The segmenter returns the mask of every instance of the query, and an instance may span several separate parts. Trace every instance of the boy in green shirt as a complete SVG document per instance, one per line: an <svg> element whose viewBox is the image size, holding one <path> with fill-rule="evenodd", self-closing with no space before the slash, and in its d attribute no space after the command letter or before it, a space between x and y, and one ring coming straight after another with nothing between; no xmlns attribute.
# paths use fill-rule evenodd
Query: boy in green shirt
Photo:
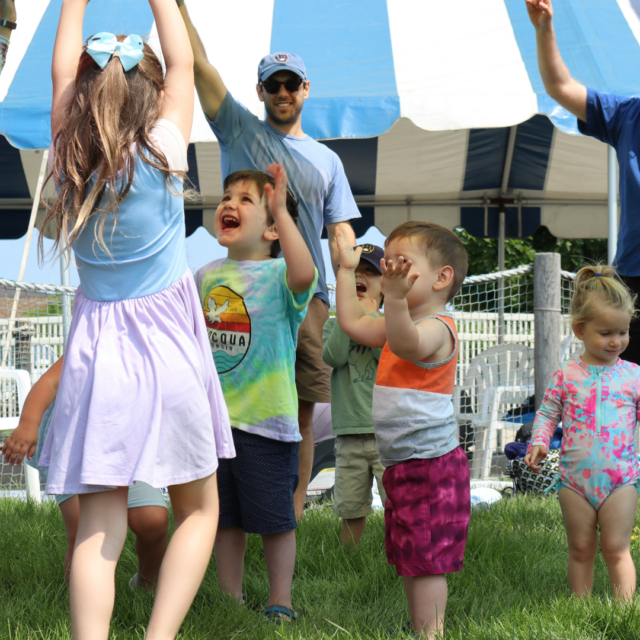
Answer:
<svg viewBox="0 0 640 640"><path fill-rule="evenodd" d="M382 483L384 468L381 463L374 434L372 415L372 395L381 349L366 347L350 339L341 329L335 316L325 323L323 334L323 361L333 368L331 376L331 409L333 433L336 437L335 451L336 460L334 513L342 519L341 537L343 544L358 543L365 528L367 515L371 513L373 477L375 477L383 505L386 498ZM384 251L379 247L365 243L359 265L355 272L358 297L365 313L378 316L383 299L381 284L380 259L384 258Z"/></svg>

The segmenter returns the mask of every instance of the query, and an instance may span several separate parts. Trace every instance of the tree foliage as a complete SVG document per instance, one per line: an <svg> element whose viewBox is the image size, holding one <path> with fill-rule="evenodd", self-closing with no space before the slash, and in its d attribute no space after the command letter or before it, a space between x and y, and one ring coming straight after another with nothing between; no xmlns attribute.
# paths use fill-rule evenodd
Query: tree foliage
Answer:
<svg viewBox="0 0 640 640"><path fill-rule="evenodd" d="M521 265L533 264L535 254L542 252L558 252L561 256L561 266L563 270L575 272L584 264L596 262L607 262L607 239L562 239L554 237L545 226L540 226L533 235L528 238L516 239L507 239L505 247L505 269L511 269ZM466 230L460 228L455 231L467 250L469 258L468 276L494 272L498 270L498 238L477 238L469 234Z"/></svg>

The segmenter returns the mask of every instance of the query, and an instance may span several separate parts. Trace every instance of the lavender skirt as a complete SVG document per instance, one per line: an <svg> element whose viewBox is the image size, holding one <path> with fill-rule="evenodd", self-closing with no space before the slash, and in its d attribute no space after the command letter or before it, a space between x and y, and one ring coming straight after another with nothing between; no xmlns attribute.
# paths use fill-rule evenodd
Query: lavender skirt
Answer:
<svg viewBox="0 0 640 640"><path fill-rule="evenodd" d="M39 464L49 468L46 492L50 494L89 493L130 485L138 480L155 487L165 487L204 478L216 471L219 458L235 457L235 453L228 414L211 353L200 303L192 274L188 272L180 280L154 295L112 302L101 302L86 299L79 288L76 294L69 337L52 423L44 444Z"/></svg>

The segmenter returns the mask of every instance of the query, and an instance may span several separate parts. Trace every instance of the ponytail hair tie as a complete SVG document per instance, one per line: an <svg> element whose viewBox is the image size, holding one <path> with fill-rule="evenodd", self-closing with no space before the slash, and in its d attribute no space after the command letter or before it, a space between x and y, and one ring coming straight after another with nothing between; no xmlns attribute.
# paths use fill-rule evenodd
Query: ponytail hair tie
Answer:
<svg viewBox="0 0 640 640"><path fill-rule="evenodd" d="M600 273L596 273L595 272L594 277L605 277Z"/></svg>

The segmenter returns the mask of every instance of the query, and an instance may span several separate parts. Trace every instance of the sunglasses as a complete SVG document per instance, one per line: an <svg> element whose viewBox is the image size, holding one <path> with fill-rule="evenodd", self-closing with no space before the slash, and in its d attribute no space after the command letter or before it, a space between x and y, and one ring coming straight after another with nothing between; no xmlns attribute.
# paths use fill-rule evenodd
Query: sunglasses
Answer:
<svg viewBox="0 0 640 640"><path fill-rule="evenodd" d="M268 79L260 83L266 92L273 95L277 94L280 90L280 88L283 84L287 92L291 93L295 93L300 90L300 88L303 83L303 79L297 76L297 77L287 79L286 81L280 81L273 79Z"/></svg>

